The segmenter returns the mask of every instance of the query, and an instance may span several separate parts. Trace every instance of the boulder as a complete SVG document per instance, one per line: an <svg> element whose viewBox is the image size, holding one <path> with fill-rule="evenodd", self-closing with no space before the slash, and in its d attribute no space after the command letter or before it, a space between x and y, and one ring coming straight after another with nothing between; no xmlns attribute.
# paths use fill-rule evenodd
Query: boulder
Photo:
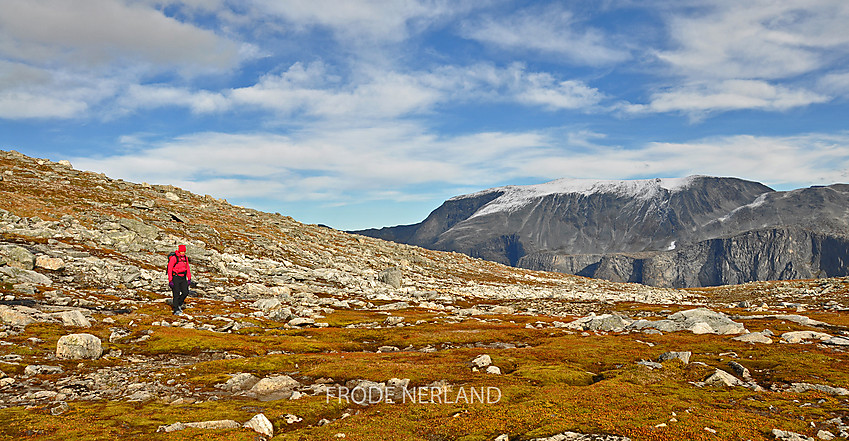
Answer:
<svg viewBox="0 0 849 441"><path fill-rule="evenodd" d="M227 391L234 392L249 390L257 384L260 380L259 378L249 373L240 373L235 375L229 380L227 382L217 386Z"/></svg>
<svg viewBox="0 0 849 441"><path fill-rule="evenodd" d="M25 248L15 245L8 245L0 247L0 264L4 264L13 267L25 270L32 270L35 265L35 256Z"/></svg>
<svg viewBox="0 0 849 441"><path fill-rule="evenodd" d="M273 437L274 428L272 424L264 414L261 413L256 415L250 420L243 425L243 427L248 428L262 435L269 437Z"/></svg>
<svg viewBox="0 0 849 441"><path fill-rule="evenodd" d="M24 327L36 321L33 317L19 310L20 309L2 305L0 305L0 323L12 326L20 327Z"/></svg>
<svg viewBox="0 0 849 441"><path fill-rule="evenodd" d="M382 271L378 274L378 279L379 281L395 288L400 288L402 283L402 270L398 267L392 267L394 268L389 268Z"/></svg>
<svg viewBox="0 0 849 441"><path fill-rule="evenodd" d="M92 334L72 334L61 337L57 343L56 356L61 359L98 359L102 354L102 349L101 340Z"/></svg>
<svg viewBox="0 0 849 441"><path fill-rule="evenodd" d="M258 395L267 395L277 393L290 392L297 387L300 386L300 383L287 375L281 375L279 376L269 377L261 379L249 390Z"/></svg>
<svg viewBox="0 0 849 441"><path fill-rule="evenodd" d="M12 283L26 283L43 286L51 286L53 282L49 277L34 271L13 267L0 267L0 280L6 279Z"/></svg>

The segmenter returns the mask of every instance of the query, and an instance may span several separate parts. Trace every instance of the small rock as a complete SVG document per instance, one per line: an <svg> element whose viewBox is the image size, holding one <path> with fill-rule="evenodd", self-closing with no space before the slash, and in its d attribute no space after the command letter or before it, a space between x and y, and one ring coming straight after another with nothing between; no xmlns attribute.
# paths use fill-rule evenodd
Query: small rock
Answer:
<svg viewBox="0 0 849 441"><path fill-rule="evenodd" d="M285 422L288 424L294 424L303 421L303 419L302 418L292 414L288 414L283 418L285 418Z"/></svg>
<svg viewBox="0 0 849 441"><path fill-rule="evenodd" d="M742 381L730 374L720 369L716 369L715 373L708 377L704 382L707 385L732 387L737 386L746 386Z"/></svg>
<svg viewBox="0 0 849 441"><path fill-rule="evenodd" d="M492 364L492 361L490 356L486 354L481 354L471 361L472 366L479 369L484 368Z"/></svg>
<svg viewBox="0 0 849 441"><path fill-rule="evenodd" d="M807 437L807 436L792 432L779 430L780 429L773 429L772 432L773 435L776 439L784 441L814 441L813 438Z"/></svg>
<svg viewBox="0 0 849 441"><path fill-rule="evenodd" d="M817 434L817 438L829 441L834 439L835 435L828 431L824 430L819 430Z"/></svg>
<svg viewBox="0 0 849 441"><path fill-rule="evenodd" d="M689 364L690 356L691 358L692 353L688 351L684 352L667 352L663 354L658 358L658 362L661 362L674 359L678 359L685 364Z"/></svg>
<svg viewBox="0 0 849 441"><path fill-rule="evenodd" d="M500 368L496 366L491 365L486 368L486 373L489 374L501 375L501 373L502 373Z"/></svg>
<svg viewBox="0 0 849 441"><path fill-rule="evenodd" d="M34 365L29 365L24 369L24 373L26 376L43 375L55 374L64 372L61 366Z"/></svg>

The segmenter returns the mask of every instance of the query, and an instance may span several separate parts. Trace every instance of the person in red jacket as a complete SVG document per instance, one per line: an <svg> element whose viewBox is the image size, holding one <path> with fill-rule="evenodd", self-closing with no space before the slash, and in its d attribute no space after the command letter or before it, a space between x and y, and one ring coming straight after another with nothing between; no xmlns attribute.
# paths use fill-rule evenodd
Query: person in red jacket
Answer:
<svg viewBox="0 0 849 441"><path fill-rule="evenodd" d="M167 269L167 273L169 281L169 286L172 291L172 306L173 314L178 315L182 315L184 302L189 293L189 287L192 283L190 266L186 253L186 245L179 245L178 248L169 258Z"/></svg>

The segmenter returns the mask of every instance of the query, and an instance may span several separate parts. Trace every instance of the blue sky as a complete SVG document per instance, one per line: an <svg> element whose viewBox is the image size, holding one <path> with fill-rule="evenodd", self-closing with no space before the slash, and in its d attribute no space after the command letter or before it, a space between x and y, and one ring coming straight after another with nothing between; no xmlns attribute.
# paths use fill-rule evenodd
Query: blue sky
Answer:
<svg viewBox="0 0 849 441"><path fill-rule="evenodd" d="M3 0L0 4L0 148L54 160L68 159L76 167L135 182L171 184L239 204L341 229L377 227L418 222L448 197L502 185L539 183L559 178L631 179L699 174L742 177L782 189L849 181L849 2L842 0L665 0L509 1L491 0Z"/></svg>

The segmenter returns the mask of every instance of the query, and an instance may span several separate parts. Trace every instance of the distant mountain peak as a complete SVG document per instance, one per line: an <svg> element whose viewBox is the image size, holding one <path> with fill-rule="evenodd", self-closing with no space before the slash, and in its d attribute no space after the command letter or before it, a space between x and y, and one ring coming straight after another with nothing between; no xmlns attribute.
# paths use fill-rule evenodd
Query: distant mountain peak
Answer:
<svg viewBox="0 0 849 441"><path fill-rule="evenodd" d="M650 199L659 194L663 190L672 193L686 189L696 181L700 179L710 177L701 175L693 175L681 178L661 178L630 180L603 180L563 178L539 184L518 186L514 185L498 187L466 195L459 196L449 199L453 201L475 197L495 192L503 193L473 215L478 216L504 211L511 211L531 203L538 199L557 194L579 194L585 196L596 194L612 194L624 197L638 199Z"/></svg>

